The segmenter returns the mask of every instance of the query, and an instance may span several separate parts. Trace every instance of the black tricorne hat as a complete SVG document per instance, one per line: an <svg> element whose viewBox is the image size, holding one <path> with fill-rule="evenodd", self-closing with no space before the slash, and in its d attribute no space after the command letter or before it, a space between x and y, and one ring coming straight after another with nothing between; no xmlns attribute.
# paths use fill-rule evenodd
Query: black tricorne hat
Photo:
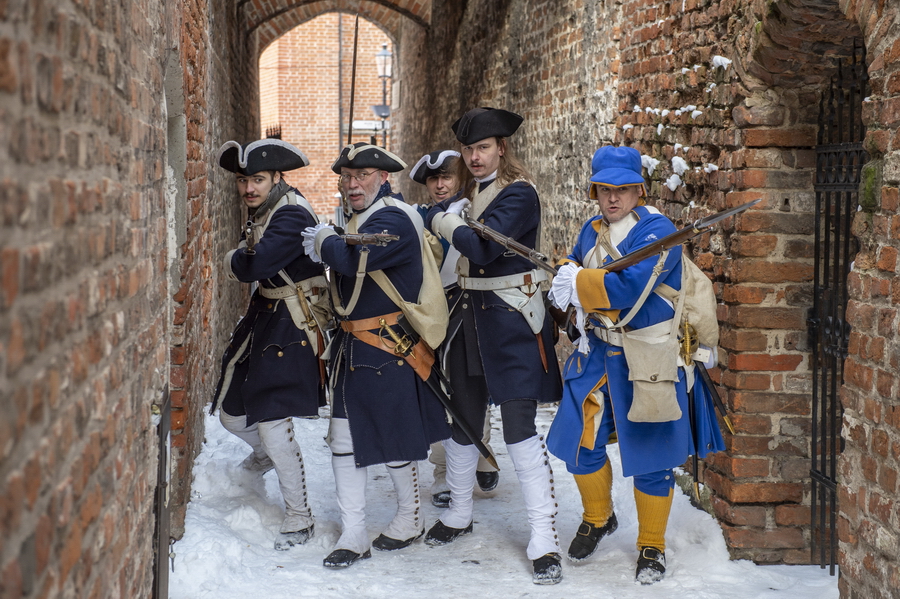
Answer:
<svg viewBox="0 0 900 599"><path fill-rule="evenodd" d="M296 147L284 141L271 138L267 138L252 142L243 147L237 141L227 141L220 149L216 160L220 166L232 172L245 175L251 175L261 171L288 171L307 166L309 162L305 155Z"/></svg>
<svg viewBox="0 0 900 599"><path fill-rule="evenodd" d="M398 157L384 148L364 142L358 142L343 148L339 157L332 166L332 171L341 175L341 168L373 168L390 172L397 172L406 168L407 164Z"/></svg>
<svg viewBox="0 0 900 599"><path fill-rule="evenodd" d="M450 127L460 142L465 145L471 144L490 137L508 137L514 134L523 121L523 117L515 113L506 110L487 107L473 109L467 112Z"/></svg>
<svg viewBox="0 0 900 599"><path fill-rule="evenodd" d="M435 151L425 155L418 161L412 169L409 176L414 181L424 185L429 177L434 176L448 172L448 169L453 160L460 157L460 153L452 150L445 150L441 151Z"/></svg>

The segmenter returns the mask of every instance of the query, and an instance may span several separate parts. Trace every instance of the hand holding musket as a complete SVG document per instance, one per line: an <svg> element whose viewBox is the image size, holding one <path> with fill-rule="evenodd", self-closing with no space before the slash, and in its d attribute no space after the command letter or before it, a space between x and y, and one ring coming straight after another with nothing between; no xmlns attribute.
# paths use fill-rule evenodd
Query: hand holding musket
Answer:
<svg viewBox="0 0 900 599"><path fill-rule="evenodd" d="M537 266L555 275L557 273L557 269L550 265L548 257L534 249L528 247L511 238L500 233L475 220L466 215L464 219L466 225L473 229L476 234L486 240L495 242L523 257L531 261Z"/></svg>

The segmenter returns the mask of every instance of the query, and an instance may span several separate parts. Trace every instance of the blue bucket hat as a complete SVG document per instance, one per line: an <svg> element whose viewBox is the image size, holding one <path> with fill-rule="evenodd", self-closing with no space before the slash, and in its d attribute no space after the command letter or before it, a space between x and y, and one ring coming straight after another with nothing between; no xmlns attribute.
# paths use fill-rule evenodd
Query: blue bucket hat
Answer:
<svg viewBox="0 0 900 599"><path fill-rule="evenodd" d="M636 149L629 147L604 146L597 150L593 156L591 168L593 174L589 181L597 184L615 187L645 183L642 173L641 155Z"/></svg>

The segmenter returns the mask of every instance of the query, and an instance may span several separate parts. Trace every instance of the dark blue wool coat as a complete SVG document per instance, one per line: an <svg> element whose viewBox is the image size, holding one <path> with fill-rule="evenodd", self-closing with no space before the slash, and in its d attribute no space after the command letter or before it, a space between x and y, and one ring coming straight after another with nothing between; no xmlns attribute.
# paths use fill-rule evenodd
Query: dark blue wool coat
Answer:
<svg viewBox="0 0 900 599"><path fill-rule="evenodd" d="M552 319L546 314L540 337L548 364L546 373L542 364L537 339L522 314L514 310L492 291L465 290L453 307L453 322L463 321L461 338L458 332L449 342L463 341L470 346L474 332L491 400L498 405L508 400L528 399L546 403L559 401L561 394L561 378L554 348ZM541 215L538 196L533 186L523 182L516 182L502 189L481 215L472 215L487 226L531 248L536 246ZM469 261L469 275L475 279L529 272L536 268L530 261L507 250L500 244L482 239L470 227L458 227L453 233L452 243ZM427 215L426 226L430 226L435 215L444 210L459 197L455 196L433 207Z"/></svg>
<svg viewBox="0 0 900 599"><path fill-rule="evenodd" d="M235 416L246 414L248 424L293 416L304 417L317 416L319 406L325 405L324 383L321 379L318 361L304 331L296 327L283 300L262 297L257 290L251 298L248 310L235 329L222 359L222 371L217 385L211 412L221 405L226 412ZM312 215L299 205L285 205L275 211L262 238L254 247L254 254L241 247L231 255L231 270L238 280L246 283L257 281L264 287L281 287L287 284L277 273L284 268L294 282L324 274L324 266L314 262L304 253L302 231L316 223ZM240 357L235 355L249 337L249 343ZM230 379L227 366L236 358Z"/></svg>
<svg viewBox="0 0 900 599"><path fill-rule="evenodd" d="M331 369L335 371L331 415L349 419L356 463L360 467L381 463L426 459L431 444L449 437L450 431L442 404L408 364L396 354L373 347L338 328L333 345ZM381 247L369 247L366 271L383 270L405 300L417 302L423 277L420 237L415 225L401 208L380 205L377 201L368 210L375 210L359 229L359 233L387 233L399 235L399 239ZM336 278L337 296L333 298L335 304L346 306L352 294L362 246L349 246L336 235L323 239L321 251L323 261L331 267L331 276ZM398 308L373 280L366 275L355 309L345 318L357 320L398 312ZM393 197L402 204L403 198L396 193ZM378 334L378 328L369 331Z"/></svg>

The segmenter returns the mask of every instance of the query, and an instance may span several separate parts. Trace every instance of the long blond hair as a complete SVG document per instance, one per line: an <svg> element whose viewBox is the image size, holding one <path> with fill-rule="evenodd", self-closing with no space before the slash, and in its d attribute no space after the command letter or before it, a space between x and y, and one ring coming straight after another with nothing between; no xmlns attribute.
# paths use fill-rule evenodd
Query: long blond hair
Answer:
<svg viewBox="0 0 900 599"><path fill-rule="evenodd" d="M505 186L521 179L533 185L533 179L524 164L514 155L506 137L495 137L502 152L497 172L497 180L500 185ZM456 173L460 183L460 189L464 190L463 197L470 197L475 186L474 177L467 167L465 160L461 157L456 163Z"/></svg>

